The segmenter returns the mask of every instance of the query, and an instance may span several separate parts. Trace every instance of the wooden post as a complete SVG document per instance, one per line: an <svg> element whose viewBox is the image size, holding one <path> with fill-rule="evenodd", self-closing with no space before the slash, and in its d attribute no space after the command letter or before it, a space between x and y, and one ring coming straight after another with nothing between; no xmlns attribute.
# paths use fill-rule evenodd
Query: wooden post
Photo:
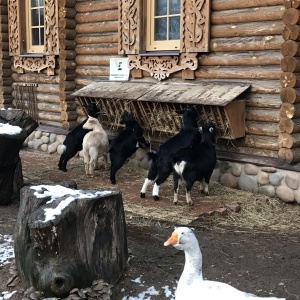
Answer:
<svg viewBox="0 0 300 300"><path fill-rule="evenodd" d="M124 212L121 192L117 190L104 191L86 190L74 190L60 186L42 186L24 187L21 191L21 202L16 224L14 249L19 278L24 288L33 287L42 292L45 297L65 298L73 288L89 288L94 280L102 279L113 285L122 275L127 261L128 255ZM54 197L54 190L58 196Z"/></svg>

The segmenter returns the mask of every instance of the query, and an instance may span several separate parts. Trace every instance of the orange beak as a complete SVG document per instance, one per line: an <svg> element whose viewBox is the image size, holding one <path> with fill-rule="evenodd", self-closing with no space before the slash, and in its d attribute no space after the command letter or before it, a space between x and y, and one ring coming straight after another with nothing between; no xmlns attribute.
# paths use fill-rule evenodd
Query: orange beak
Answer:
<svg viewBox="0 0 300 300"><path fill-rule="evenodd" d="M174 245L178 243L178 236L177 232L173 232L171 236L164 244L164 246Z"/></svg>

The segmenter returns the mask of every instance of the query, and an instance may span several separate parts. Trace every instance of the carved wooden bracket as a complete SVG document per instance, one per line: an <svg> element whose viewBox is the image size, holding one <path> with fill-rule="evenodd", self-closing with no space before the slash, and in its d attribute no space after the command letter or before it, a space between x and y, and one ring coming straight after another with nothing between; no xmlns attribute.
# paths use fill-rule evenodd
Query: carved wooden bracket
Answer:
<svg viewBox="0 0 300 300"><path fill-rule="evenodd" d="M166 79L172 73L187 69L196 70L198 66L197 53L184 53L179 56L150 56L128 55L129 61L129 69L140 69L148 72L156 79L160 81Z"/></svg>
<svg viewBox="0 0 300 300"><path fill-rule="evenodd" d="M24 70L32 71L33 72L35 71L39 73L42 70L46 68L49 70L48 75L51 75L52 71L51 72L52 68L54 71L55 67L55 56L53 55L45 55L47 56L39 57L26 57L14 56L14 66L17 70L18 73L24 73Z"/></svg>

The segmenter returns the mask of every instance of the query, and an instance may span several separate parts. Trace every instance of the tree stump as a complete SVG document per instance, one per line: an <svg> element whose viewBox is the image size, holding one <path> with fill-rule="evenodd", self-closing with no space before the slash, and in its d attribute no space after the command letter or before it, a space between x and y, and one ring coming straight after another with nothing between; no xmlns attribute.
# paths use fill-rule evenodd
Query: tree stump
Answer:
<svg viewBox="0 0 300 300"><path fill-rule="evenodd" d="M37 290L41 291L45 297L65 297L74 288L85 288L92 285L93 280L103 279L110 284L115 283L123 273L128 257L124 210L121 193L117 190L105 191L88 190L84 191L65 188L60 185L54 186L41 185L32 187L25 187L21 189L21 198L20 207L17 219L14 244L16 264L21 284L26 288L33 286ZM52 191L59 189L59 196L55 195Z"/></svg>
<svg viewBox="0 0 300 300"><path fill-rule="evenodd" d="M18 126L21 128L21 132L17 134L0 133L0 205L7 205L13 202L18 202L20 198L20 190L23 185L23 181L21 161L19 156L19 152L25 140L29 134L35 130L38 126L37 122L27 115L24 111L13 109L11 110L0 110L0 123L8 124L14 126Z"/></svg>

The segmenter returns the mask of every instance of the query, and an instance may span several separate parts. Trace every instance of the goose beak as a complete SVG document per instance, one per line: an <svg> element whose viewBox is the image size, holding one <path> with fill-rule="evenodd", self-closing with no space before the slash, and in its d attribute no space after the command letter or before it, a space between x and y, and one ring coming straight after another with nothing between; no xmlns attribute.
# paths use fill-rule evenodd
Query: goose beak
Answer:
<svg viewBox="0 0 300 300"><path fill-rule="evenodd" d="M178 243L178 236L177 232L173 232L171 236L164 244L164 246L174 245Z"/></svg>

